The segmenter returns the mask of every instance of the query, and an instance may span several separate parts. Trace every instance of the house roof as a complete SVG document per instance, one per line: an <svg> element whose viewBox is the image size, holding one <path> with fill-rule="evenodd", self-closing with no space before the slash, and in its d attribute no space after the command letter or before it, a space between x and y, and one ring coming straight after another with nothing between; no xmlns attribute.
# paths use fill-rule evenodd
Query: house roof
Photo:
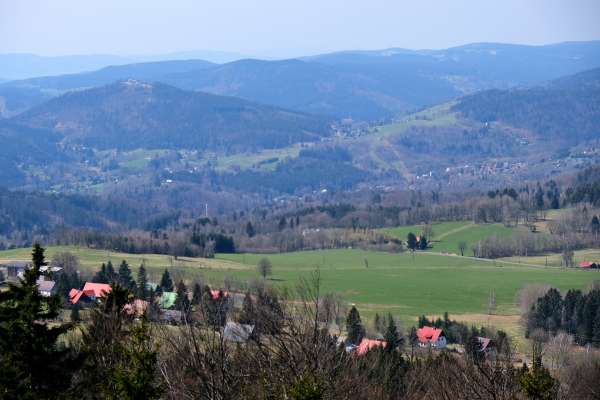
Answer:
<svg viewBox="0 0 600 400"><path fill-rule="evenodd" d="M41 292L51 292L56 284L55 281L47 280L38 280L37 282L38 290Z"/></svg>
<svg viewBox="0 0 600 400"><path fill-rule="evenodd" d="M356 355L360 356L365 354L366 353L371 349L375 347L380 347L378 346L385 347L387 344L387 342L380 340L375 340L363 338L358 347L356 350Z"/></svg>
<svg viewBox="0 0 600 400"><path fill-rule="evenodd" d="M102 297L106 294L111 292L112 289L110 285L101 283L86 282L82 290L72 289L69 293L69 297L72 304L76 304L80 299L84 295L91 298L98 298Z"/></svg>
<svg viewBox="0 0 600 400"><path fill-rule="evenodd" d="M159 300L159 305L161 309L168 309L174 306L177 298L177 293L175 292L163 292Z"/></svg>
<svg viewBox="0 0 600 400"><path fill-rule="evenodd" d="M579 266L583 268L587 268L592 267L594 263L589 261L583 261L579 263Z"/></svg>
<svg viewBox="0 0 600 400"><path fill-rule="evenodd" d="M227 322L223 333L225 340L237 342L244 342L248 340L252 333L254 329L254 325L241 324L234 322Z"/></svg>
<svg viewBox="0 0 600 400"><path fill-rule="evenodd" d="M425 326L417 330L417 336L420 342L425 344L431 342L437 342L440 336L444 336L443 330L433 327Z"/></svg>
<svg viewBox="0 0 600 400"><path fill-rule="evenodd" d="M479 337L477 338L481 346L481 351L486 351L491 342L491 339L486 337Z"/></svg>

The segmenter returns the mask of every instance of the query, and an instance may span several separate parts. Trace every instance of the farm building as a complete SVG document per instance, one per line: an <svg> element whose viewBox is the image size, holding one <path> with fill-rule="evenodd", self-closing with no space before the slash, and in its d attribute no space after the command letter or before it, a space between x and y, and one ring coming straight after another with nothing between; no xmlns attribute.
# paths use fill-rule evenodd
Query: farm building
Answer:
<svg viewBox="0 0 600 400"><path fill-rule="evenodd" d="M595 269L600 268L600 264L599 264L595 262L585 261L583 261L579 263L579 267L589 269Z"/></svg>
<svg viewBox="0 0 600 400"><path fill-rule="evenodd" d="M82 290L75 289L71 289L69 293L69 299L72 304L76 304L80 302L92 302L97 300L102 297L106 294L111 292L112 289L110 285L101 283L86 282Z"/></svg>
<svg viewBox="0 0 600 400"><path fill-rule="evenodd" d="M439 349L445 348L447 343L445 335L442 329L435 328L433 327L425 326L417 330L417 335L419 342L419 346L424 347L429 347Z"/></svg>
<svg viewBox="0 0 600 400"><path fill-rule="evenodd" d="M362 340L356 349L356 353L354 353L358 356L361 356L365 354L370 350L376 347L384 347L388 344L384 341L380 340L376 340L364 338Z"/></svg>
<svg viewBox="0 0 600 400"><path fill-rule="evenodd" d="M42 279L38 279L37 284L39 293L43 296L45 297L49 297L57 293L57 287L55 281L50 280L46 280Z"/></svg>
<svg viewBox="0 0 600 400"><path fill-rule="evenodd" d="M6 272L8 279L15 279L22 276L26 269L31 265L30 262L20 261L11 262L4 264L0 265Z"/></svg>
<svg viewBox="0 0 600 400"><path fill-rule="evenodd" d="M175 292L163 292L159 300L159 306L162 310L166 310L170 309L175 305L177 298L177 293Z"/></svg>
<svg viewBox="0 0 600 400"><path fill-rule="evenodd" d="M227 322L223 332L224 339L230 341L239 343L248 341L254 330L254 325L241 324L234 322Z"/></svg>

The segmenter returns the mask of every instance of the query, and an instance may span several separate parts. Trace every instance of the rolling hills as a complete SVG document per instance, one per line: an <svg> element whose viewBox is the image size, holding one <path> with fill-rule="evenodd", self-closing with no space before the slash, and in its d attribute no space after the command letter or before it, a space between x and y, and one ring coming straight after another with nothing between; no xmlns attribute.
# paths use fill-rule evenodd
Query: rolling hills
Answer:
<svg viewBox="0 0 600 400"><path fill-rule="evenodd" d="M100 149L168 148L239 150L283 147L294 143L314 141L330 134L329 123L327 119L289 111L274 107L262 105L235 98L196 92L188 92L162 84L149 84L138 81L129 80L97 88L69 93L40 105L12 119L17 123L27 126L52 130L61 134L66 142L79 144Z"/></svg>
<svg viewBox="0 0 600 400"><path fill-rule="evenodd" d="M4 115L10 116L66 91L107 84L115 80L129 78L167 83L185 90L194 90L239 97L253 101L310 113L365 120L385 119L443 102L467 93L494 88L503 89L520 85L531 85L600 66L600 41L590 42L573 42L542 46L527 46L492 43L478 43L441 50L421 50L389 49L373 51L349 51L288 60L267 61L246 59L223 64L213 64L197 60L145 63L107 68L90 73L30 79L0 84L0 96L5 104Z"/></svg>

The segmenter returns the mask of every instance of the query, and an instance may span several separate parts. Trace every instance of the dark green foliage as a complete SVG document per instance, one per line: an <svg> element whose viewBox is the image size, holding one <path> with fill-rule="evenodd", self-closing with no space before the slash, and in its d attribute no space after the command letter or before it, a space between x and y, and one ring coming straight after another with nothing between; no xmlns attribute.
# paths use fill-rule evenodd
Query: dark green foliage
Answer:
<svg viewBox="0 0 600 400"><path fill-rule="evenodd" d="M470 334L473 335L476 331L474 327L469 328L469 326L458 321L451 320L447 312L445 312L443 318L438 318L434 320L430 320L424 315L420 316L418 320L418 327L429 326L442 329L446 337L447 342L450 343L466 344ZM482 328L480 332L478 332L478 336L486 336L484 328Z"/></svg>
<svg viewBox="0 0 600 400"><path fill-rule="evenodd" d="M188 291L186 286L181 279L178 284L176 289L177 297L175 304L175 309L180 311L186 315L190 310L190 303L188 295Z"/></svg>
<svg viewBox="0 0 600 400"><path fill-rule="evenodd" d="M551 400L557 398L559 385L557 381L552 377L547 369L542 366L541 358L537 357L534 361L533 367L530 371L525 364L524 366L520 380L521 387L527 399L532 400Z"/></svg>
<svg viewBox="0 0 600 400"><path fill-rule="evenodd" d="M118 276L111 261L109 260L106 266L106 276L108 280L108 283L114 283L118 282L119 277Z"/></svg>
<svg viewBox="0 0 600 400"><path fill-rule="evenodd" d="M597 215L595 215L592 217L591 224L591 230L593 234L598 235L600 232L600 221Z"/></svg>
<svg viewBox="0 0 600 400"><path fill-rule="evenodd" d="M28 269L18 284L9 284L8 290L0 292L0 397L7 400L52 399L60 397L69 388L73 371L78 367L78 362L67 349L62 348L58 343L59 336L69 330L69 325L53 323L51 328L45 321L57 317L61 301L56 296L44 297L38 293L36 282L40 275L39 268L45 264L43 248L36 243L32 253L32 268Z"/></svg>
<svg viewBox="0 0 600 400"><path fill-rule="evenodd" d="M119 284L133 292L135 291L136 287L136 283L133 279L131 270L127 262L124 259L119 266L118 276L118 280Z"/></svg>
<svg viewBox="0 0 600 400"><path fill-rule="evenodd" d="M407 236L407 248L414 251L415 250L417 249L418 244L417 239L415 234L411 232L409 232Z"/></svg>
<svg viewBox="0 0 600 400"><path fill-rule="evenodd" d="M173 291L174 285L173 287L173 282L169 273L167 269L165 269L161 278L160 285L161 291L165 292L169 292Z"/></svg>
<svg viewBox="0 0 600 400"><path fill-rule="evenodd" d="M354 305L350 310L346 320L347 342L356 345L360 344L365 335L365 330L362 324L359 312Z"/></svg>
<svg viewBox="0 0 600 400"><path fill-rule="evenodd" d="M577 290L569 290L563 299L557 289L550 289L546 294L538 299L527 316L527 334L531 334L534 330L539 329L554 335L561 330L575 336L575 340L579 345L591 344L595 346L600 346L600 326L598 322L600 315L600 290L596 289L584 294Z"/></svg>
<svg viewBox="0 0 600 400"><path fill-rule="evenodd" d="M297 379L287 391L287 395L290 400L320 400L325 399L325 386L322 381L311 375L303 375Z"/></svg>
<svg viewBox="0 0 600 400"><path fill-rule="evenodd" d="M423 236L421 236L418 244L420 250L426 250L428 246L428 242L427 237Z"/></svg>
<svg viewBox="0 0 600 400"><path fill-rule="evenodd" d="M394 320L390 313L388 314L387 323L387 327L385 332L384 339L387 344L385 350L389 352L392 352L399 348L402 344L402 338L401 338Z"/></svg>
<svg viewBox="0 0 600 400"><path fill-rule="evenodd" d="M138 270L137 279L137 297L143 300L147 300L148 296L148 282L146 269L143 263Z"/></svg>
<svg viewBox="0 0 600 400"><path fill-rule="evenodd" d="M96 273L92 279L92 282L97 283L109 283L108 275L107 273L106 264L102 263L100 270Z"/></svg>
<svg viewBox="0 0 600 400"><path fill-rule="evenodd" d="M246 225L246 232L247 236L251 238L254 236L255 236L256 232L251 222L249 220Z"/></svg>

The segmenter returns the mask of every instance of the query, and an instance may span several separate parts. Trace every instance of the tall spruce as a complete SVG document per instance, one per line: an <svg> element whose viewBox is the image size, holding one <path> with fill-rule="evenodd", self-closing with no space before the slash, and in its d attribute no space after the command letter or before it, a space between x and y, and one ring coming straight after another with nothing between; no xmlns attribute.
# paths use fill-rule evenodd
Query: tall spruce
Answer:
<svg viewBox="0 0 600 400"><path fill-rule="evenodd" d="M354 305L350 310L346 320L347 340L350 344L358 345L362 340L365 335L365 330L361 320L360 315L358 311Z"/></svg>
<svg viewBox="0 0 600 400"><path fill-rule="evenodd" d="M161 278L160 287L161 288L163 292L172 292L174 287L173 284L169 271L166 268Z"/></svg>
<svg viewBox="0 0 600 400"><path fill-rule="evenodd" d="M387 342L385 349L388 352L392 352L399 348L402 342L395 322L391 314L388 314L386 331L383 339Z"/></svg>
<svg viewBox="0 0 600 400"><path fill-rule="evenodd" d="M193 289L191 305L200 305L202 301L202 287L200 283L196 282L194 285Z"/></svg>
<svg viewBox="0 0 600 400"><path fill-rule="evenodd" d="M148 298L148 282L146 269L143 263L138 270L137 279L137 295L140 299L147 300Z"/></svg>
<svg viewBox="0 0 600 400"><path fill-rule="evenodd" d="M44 297L38 292L37 281L40 276L40 267L45 265L44 249L37 243L32 250L32 267L27 269L18 284L9 283L8 289L0 292L0 398L5 399L39 399L60 398L71 384L71 377L78 364L68 349L64 349L59 345L58 338L69 330L69 326L55 322L50 325L46 321L58 317L61 302L57 296Z"/></svg>

